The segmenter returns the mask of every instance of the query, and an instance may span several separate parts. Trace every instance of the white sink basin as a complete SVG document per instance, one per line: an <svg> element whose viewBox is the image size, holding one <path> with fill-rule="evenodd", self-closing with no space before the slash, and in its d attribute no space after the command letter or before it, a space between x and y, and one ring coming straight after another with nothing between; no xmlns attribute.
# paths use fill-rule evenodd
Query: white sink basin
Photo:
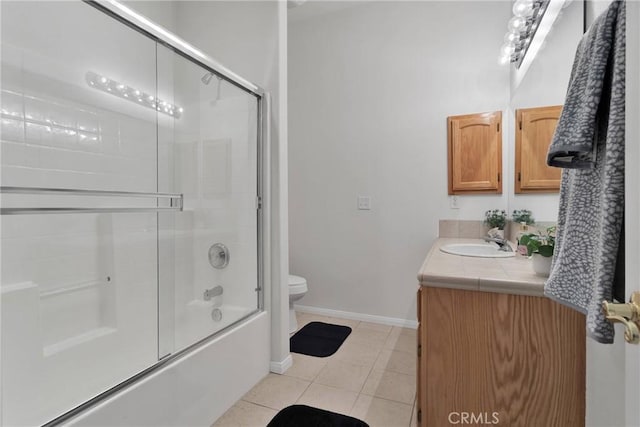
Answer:
<svg viewBox="0 0 640 427"><path fill-rule="evenodd" d="M449 254L472 257L495 258L506 258L515 256L515 252L511 251L510 252L500 251L497 246L485 243L460 243L458 244L450 244L440 247L441 251Z"/></svg>

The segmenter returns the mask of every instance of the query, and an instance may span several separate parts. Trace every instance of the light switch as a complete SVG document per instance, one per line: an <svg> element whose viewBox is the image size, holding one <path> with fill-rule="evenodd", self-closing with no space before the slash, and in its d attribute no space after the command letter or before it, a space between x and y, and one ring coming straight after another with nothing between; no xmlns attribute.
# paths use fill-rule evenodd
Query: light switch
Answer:
<svg viewBox="0 0 640 427"><path fill-rule="evenodd" d="M358 210L371 210L371 197L369 196L358 196L357 198L357 202Z"/></svg>
<svg viewBox="0 0 640 427"><path fill-rule="evenodd" d="M459 203L458 196L454 195L455 196L450 196L449 200L450 202L450 208L453 209L459 209Z"/></svg>

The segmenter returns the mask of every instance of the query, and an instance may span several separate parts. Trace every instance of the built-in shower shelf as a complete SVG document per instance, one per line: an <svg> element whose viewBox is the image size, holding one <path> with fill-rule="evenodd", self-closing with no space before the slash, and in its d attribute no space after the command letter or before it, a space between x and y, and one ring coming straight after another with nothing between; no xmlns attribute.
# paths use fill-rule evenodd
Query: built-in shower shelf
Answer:
<svg viewBox="0 0 640 427"><path fill-rule="evenodd" d="M66 294L84 290L95 287L108 284L107 281L94 280L90 281L82 282L68 286L46 291L40 292L40 298L47 298Z"/></svg>
<svg viewBox="0 0 640 427"><path fill-rule="evenodd" d="M49 357L61 352L71 349L78 346L107 336L116 332L117 328L105 327L100 327L92 330L46 346L43 349L43 353L44 357Z"/></svg>

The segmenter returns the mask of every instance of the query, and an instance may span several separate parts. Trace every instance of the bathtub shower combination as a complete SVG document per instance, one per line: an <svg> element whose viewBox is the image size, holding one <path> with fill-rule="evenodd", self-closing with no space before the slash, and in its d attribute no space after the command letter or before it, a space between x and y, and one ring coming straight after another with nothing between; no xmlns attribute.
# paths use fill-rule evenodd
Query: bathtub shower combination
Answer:
<svg viewBox="0 0 640 427"><path fill-rule="evenodd" d="M261 145L265 110L264 92L116 2L73 2L5 2L2 6L1 158L2 164L1 306L2 312L2 425L38 425L64 420L123 388L214 339L216 334L262 311Z"/></svg>

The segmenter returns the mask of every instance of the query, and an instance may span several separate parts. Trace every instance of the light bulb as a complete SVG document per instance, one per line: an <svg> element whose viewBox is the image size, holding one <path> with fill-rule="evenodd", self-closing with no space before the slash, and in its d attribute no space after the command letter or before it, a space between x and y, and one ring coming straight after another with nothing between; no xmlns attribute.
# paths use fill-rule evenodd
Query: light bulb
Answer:
<svg viewBox="0 0 640 427"><path fill-rule="evenodd" d="M148 98L150 101L154 101L154 97L150 95Z"/></svg>
<svg viewBox="0 0 640 427"><path fill-rule="evenodd" d="M523 30L525 28L526 24L526 19L522 17L515 16L510 19L508 23L508 27L511 32L519 32Z"/></svg>
<svg viewBox="0 0 640 427"><path fill-rule="evenodd" d="M527 17L533 14L533 0L517 0L514 4L512 11L515 16L520 17Z"/></svg>
<svg viewBox="0 0 640 427"><path fill-rule="evenodd" d="M181 107L177 110L181 113L183 112L183 108Z"/></svg>
<svg viewBox="0 0 640 427"><path fill-rule="evenodd" d="M512 43L507 43L503 44L500 51L503 56L512 56L515 51L515 45Z"/></svg>
<svg viewBox="0 0 640 427"><path fill-rule="evenodd" d="M106 84L108 80L107 79L106 77L101 77L100 79L101 83Z"/></svg>
<svg viewBox="0 0 640 427"><path fill-rule="evenodd" d="M515 43L519 41L520 39L520 34L518 33L513 32L509 32L507 33L506 33L504 38L504 42L509 43Z"/></svg>

